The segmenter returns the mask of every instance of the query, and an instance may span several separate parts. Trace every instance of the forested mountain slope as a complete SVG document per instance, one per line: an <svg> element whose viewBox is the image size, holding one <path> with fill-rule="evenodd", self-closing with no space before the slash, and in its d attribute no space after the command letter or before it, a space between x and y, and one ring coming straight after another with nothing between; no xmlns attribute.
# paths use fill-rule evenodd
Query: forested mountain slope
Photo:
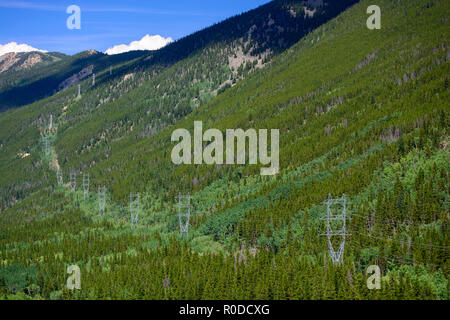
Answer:
<svg viewBox="0 0 450 320"><path fill-rule="evenodd" d="M40 189L1 213L1 292L35 298L222 299L448 299L449 143L449 2L439 0L377 1L382 10L382 30L368 30L366 8L373 3L364 0L308 34L264 68L256 69L234 86L217 95L204 96L213 86L201 82L204 72L218 84L223 79L208 66L208 49L191 56L111 101L100 101L115 95L107 81L89 91L79 100L59 95L24 108L28 113L7 111L0 118L3 124L19 119L7 132L2 128L2 147L8 151L28 145L34 155L22 159L27 165L4 159L1 168L9 168L6 198L15 194L18 199L26 193L13 183L15 168L26 168L26 176ZM174 165L170 158L172 148L171 135L176 128L187 128L192 132L194 121L203 121L204 128L280 129L280 174L262 178L259 166L215 165ZM330 193L335 199L345 193L348 218L344 262L334 266L329 259L323 219L327 210L323 203ZM65 102L67 106L57 117L58 127L51 130L52 147L50 155L42 154L35 128L29 126L32 118L38 119L44 106L53 113ZM83 201L81 187L72 194L66 185L57 187L55 176L56 160L68 182L69 172L91 174L91 192ZM179 193L192 195L191 219L188 237L180 239L176 198ZM72 264L80 265L83 276L82 290L73 292L65 288L66 267ZM381 290L367 290L366 268L375 264L380 266L383 275ZM130 192L142 194L138 225L131 224L128 204ZM105 215L98 215L97 186L107 186L108 202ZM169 79L180 79L197 90L193 96ZM20 136L13 147L12 131ZM204 68L192 69L201 60ZM232 81L237 72L224 78Z"/></svg>
<svg viewBox="0 0 450 320"><path fill-rule="evenodd" d="M15 99L32 98L51 89L61 88L59 93L18 109L2 113L0 117L0 146L3 152L0 156L0 181L3 187L2 198L6 205L41 187L43 183L36 146L40 146L40 134L36 129L53 115L58 131L58 139L51 144L65 142L58 147L59 163L65 168L69 166L76 170L92 164L100 158L109 157L109 151L102 147L101 141L122 140L128 138L134 140L135 136L150 137L169 124L174 123L254 71L266 65L276 55L293 44L311 29L330 19L356 1L328 2L314 2L312 7L307 2L282 0L273 2L191 35L154 52L130 52L119 55L109 56L94 52L84 52L52 65L51 73L34 82L4 92L4 97L11 95ZM82 163L76 159L81 155L89 154L90 160ZM77 84L81 85L81 100L77 96ZM305 10L314 10L314 15L305 15ZM64 172L67 178L69 173L67 168ZM23 154L30 154L25 158L21 158ZM95 72L95 86L92 80ZM74 167L69 161L77 163Z"/></svg>
<svg viewBox="0 0 450 320"><path fill-rule="evenodd" d="M64 82L80 72L85 71L89 68L88 76L94 73L104 73L105 69L114 68L114 75L100 79L100 83L132 73L146 77L152 77L168 67L186 58L200 50L210 50L209 59L213 59L218 66L222 67L227 64L228 55L232 54L236 58L228 64L237 70L243 63L243 69L250 69L255 66L249 63L265 64L275 55L281 52L295 43L308 32L341 12L350 5L358 0L321 1L276 0L258 8L234 17L181 39L159 50L151 52L147 51L131 52L110 56L91 50L69 57L58 59L45 68L41 67L24 74L20 71L17 75L11 72L6 75L0 75L0 111L28 104L51 95L80 81L74 81ZM242 76L242 70L236 78ZM47 55L41 53L32 54Z"/></svg>

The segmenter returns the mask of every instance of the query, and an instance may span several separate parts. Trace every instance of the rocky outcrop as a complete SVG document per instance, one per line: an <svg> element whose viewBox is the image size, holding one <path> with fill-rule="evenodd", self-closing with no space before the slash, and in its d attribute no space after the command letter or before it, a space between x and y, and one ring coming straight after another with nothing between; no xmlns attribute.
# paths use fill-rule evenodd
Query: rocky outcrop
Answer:
<svg viewBox="0 0 450 320"><path fill-rule="evenodd" d="M28 56L28 58L17 68L20 69L25 69L30 68L39 63L43 61L42 57L39 54L33 53Z"/></svg>
<svg viewBox="0 0 450 320"><path fill-rule="evenodd" d="M14 65L21 59L16 56L19 54L15 53L8 53L1 56L0 57L0 73L4 72L8 70L14 66Z"/></svg>
<svg viewBox="0 0 450 320"><path fill-rule="evenodd" d="M10 70L19 70L31 68L37 64L43 62L43 57L41 53L35 52L24 53L20 53L10 52L12 53L7 53L1 56L0 57L0 73Z"/></svg>
<svg viewBox="0 0 450 320"><path fill-rule="evenodd" d="M94 65L89 65L91 66L86 67L76 74L73 75L62 82L58 87L58 91L64 90L79 82L88 77L93 73Z"/></svg>

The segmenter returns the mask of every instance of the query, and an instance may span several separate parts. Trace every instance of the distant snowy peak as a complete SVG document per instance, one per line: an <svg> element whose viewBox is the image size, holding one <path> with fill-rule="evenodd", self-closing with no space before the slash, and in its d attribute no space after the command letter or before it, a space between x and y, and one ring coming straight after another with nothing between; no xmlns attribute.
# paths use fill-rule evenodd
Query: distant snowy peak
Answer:
<svg viewBox="0 0 450 320"><path fill-rule="evenodd" d="M32 52L36 51L41 52L49 52L47 51L38 49L26 44L19 44L15 42L11 42L4 45L0 45L0 56L5 54L8 53L15 52L13 53L26 52Z"/></svg>
<svg viewBox="0 0 450 320"><path fill-rule="evenodd" d="M127 45L125 44L117 45L111 48L107 49L105 53L111 55L118 54L131 51L146 50L157 50L174 41L171 37L165 38L159 35L149 36L151 35L147 34L140 40L134 41Z"/></svg>

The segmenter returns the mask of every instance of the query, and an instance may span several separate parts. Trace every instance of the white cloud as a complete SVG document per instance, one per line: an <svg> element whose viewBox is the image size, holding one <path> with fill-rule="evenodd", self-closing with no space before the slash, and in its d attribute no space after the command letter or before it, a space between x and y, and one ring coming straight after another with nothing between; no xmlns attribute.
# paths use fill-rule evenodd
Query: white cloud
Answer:
<svg viewBox="0 0 450 320"><path fill-rule="evenodd" d="M43 52L47 52L49 51L41 50L37 49L26 44L18 44L15 42L11 42L4 45L0 45L0 56L7 53L14 52L27 52L36 51Z"/></svg>
<svg viewBox="0 0 450 320"><path fill-rule="evenodd" d="M138 41L134 41L127 45L123 44L115 46L106 50L105 54L112 55L122 53L130 51L143 50L156 50L161 48L174 41L171 37L165 38L159 35L151 36L147 34L142 39Z"/></svg>

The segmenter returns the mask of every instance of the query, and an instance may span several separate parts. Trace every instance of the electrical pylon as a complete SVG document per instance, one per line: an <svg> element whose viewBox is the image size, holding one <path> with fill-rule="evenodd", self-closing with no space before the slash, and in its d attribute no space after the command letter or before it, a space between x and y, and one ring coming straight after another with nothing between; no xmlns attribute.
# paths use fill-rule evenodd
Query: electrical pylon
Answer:
<svg viewBox="0 0 450 320"><path fill-rule="evenodd" d="M57 182L58 186L62 186L63 185L63 181L62 170L60 169L58 169L56 173L57 178Z"/></svg>
<svg viewBox="0 0 450 320"><path fill-rule="evenodd" d="M88 174L83 174L83 188L84 200L87 200L89 195L90 176L89 174Z"/></svg>
<svg viewBox="0 0 450 320"><path fill-rule="evenodd" d="M329 252L329 255L332 261L335 265L343 263L345 244L347 234L346 231L346 222L347 218L346 213L346 201L345 194L339 199L332 199L330 193L326 202L327 206L327 216L321 220L327 220L327 232L321 236L327 236ZM335 238L340 238L339 247L337 251L335 250L332 239L337 239ZM338 207L341 206L341 213L339 213L339 207L336 214L333 213L333 205ZM337 224L338 230L335 229Z"/></svg>
<svg viewBox="0 0 450 320"><path fill-rule="evenodd" d="M181 195L181 192L178 197L178 210L179 224L181 236L185 235L187 239L188 236L189 226L189 225L191 210L191 198L190 194L186 195ZM183 220L184 217L184 222Z"/></svg>
<svg viewBox="0 0 450 320"><path fill-rule="evenodd" d="M106 187L104 186L98 188L98 198L99 210L99 214L102 215L105 213L106 199Z"/></svg>
<svg viewBox="0 0 450 320"><path fill-rule="evenodd" d="M81 87L79 83L78 85L78 93L77 98L81 98Z"/></svg>
<svg viewBox="0 0 450 320"><path fill-rule="evenodd" d="M43 150L46 157L48 157L50 154L50 144L49 137L46 135L44 135L43 137L42 135Z"/></svg>
<svg viewBox="0 0 450 320"><path fill-rule="evenodd" d="M93 73L92 86L95 86L95 73Z"/></svg>
<svg viewBox="0 0 450 320"><path fill-rule="evenodd" d="M75 192L76 188L76 173L70 173L70 188L71 192Z"/></svg>
<svg viewBox="0 0 450 320"><path fill-rule="evenodd" d="M130 193L130 202L129 206L131 218L131 223L136 226L138 225L138 217L140 205L140 194L138 193L136 194Z"/></svg>

